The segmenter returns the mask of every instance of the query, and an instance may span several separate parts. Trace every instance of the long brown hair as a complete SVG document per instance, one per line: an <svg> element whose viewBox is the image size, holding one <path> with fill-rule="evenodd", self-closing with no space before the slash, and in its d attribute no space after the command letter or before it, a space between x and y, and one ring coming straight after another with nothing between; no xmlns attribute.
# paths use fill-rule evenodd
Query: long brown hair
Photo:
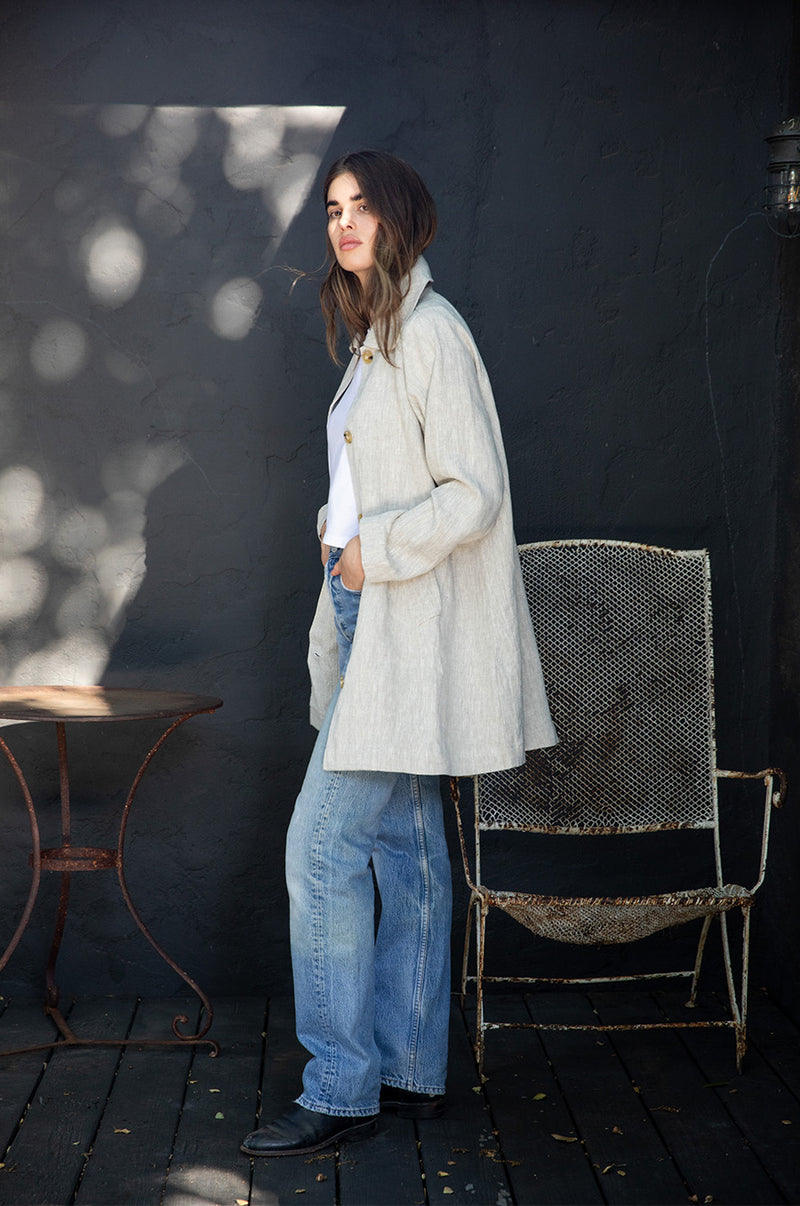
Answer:
<svg viewBox="0 0 800 1206"><path fill-rule="evenodd" d="M328 271L320 291L329 354L336 363L337 317L341 321L351 341L361 342L371 325L374 329L381 353L391 364L391 354L396 343L399 310L408 286L406 278L419 256L430 244L435 234L437 222L435 203L421 177L409 164L386 152L366 150L344 154L331 164L325 178L323 200L327 205L329 189L334 179L346 173L355 177L361 191L379 222L373 250L374 263L365 289L354 273L345 271L337 262L332 244L327 237Z"/></svg>

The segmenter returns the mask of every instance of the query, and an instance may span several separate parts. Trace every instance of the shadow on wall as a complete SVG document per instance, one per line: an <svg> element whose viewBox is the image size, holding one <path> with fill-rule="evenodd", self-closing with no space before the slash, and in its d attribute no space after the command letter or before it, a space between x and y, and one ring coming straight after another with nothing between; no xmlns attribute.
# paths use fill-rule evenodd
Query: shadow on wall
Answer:
<svg viewBox="0 0 800 1206"><path fill-rule="evenodd" d="M267 375L292 316L262 317L264 276L307 197L344 111L341 107L156 107L126 104L0 108L3 167L0 206L7 245L0 319L0 683L92 683L100 680L147 570L146 513L154 491L182 466L187 472L177 503L187 548L175 547L175 566L192 580L202 571L202 533L191 534L191 518L229 533L252 507L267 455L291 458L299 435L273 423ZM148 516L148 539L161 532L162 518Z"/></svg>

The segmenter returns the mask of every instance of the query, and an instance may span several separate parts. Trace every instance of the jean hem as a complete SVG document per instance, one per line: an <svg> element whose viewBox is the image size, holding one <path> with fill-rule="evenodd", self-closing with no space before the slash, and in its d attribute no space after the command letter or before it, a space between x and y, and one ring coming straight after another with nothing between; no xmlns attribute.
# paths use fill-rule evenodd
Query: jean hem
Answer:
<svg viewBox="0 0 800 1206"><path fill-rule="evenodd" d="M338 1107L328 1104L322 1105L312 1101L304 1094L295 1100L297 1104L310 1111L337 1117L360 1117L369 1118L377 1116L379 1112L379 1104L376 1102L373 1108L367 1107Z"/></svg>
<svg viewBox="0 0 800 1206"><path fill-rule="evenodd" d="M445 1086L435 1086L419 1085L415 1083L400 1079L391 1079L382 1077L380 1082L388 1087L396 1088L415 1093L421 1093L433 1096L445 1095Z"/></svg>

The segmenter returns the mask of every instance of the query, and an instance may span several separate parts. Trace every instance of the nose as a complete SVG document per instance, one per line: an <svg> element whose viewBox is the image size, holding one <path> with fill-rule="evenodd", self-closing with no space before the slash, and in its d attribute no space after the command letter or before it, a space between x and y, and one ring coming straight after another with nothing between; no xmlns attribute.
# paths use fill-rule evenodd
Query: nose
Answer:
<svg viewBox="0 0 800 1206"><path fill-rule="evenodd" d="M342 229L353 225L352 210L343 208L342 212L339 219L339 224Z"/></svg>

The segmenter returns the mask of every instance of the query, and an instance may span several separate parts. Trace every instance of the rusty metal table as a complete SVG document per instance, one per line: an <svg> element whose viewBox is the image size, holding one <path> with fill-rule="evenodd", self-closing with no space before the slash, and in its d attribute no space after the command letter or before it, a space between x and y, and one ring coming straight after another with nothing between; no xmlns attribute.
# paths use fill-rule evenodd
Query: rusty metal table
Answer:
<svg viewBox="0 0 800 1206"><path fill-rule="evenodd" d="M213 1056L219 1052L216 1042L205 1038L214 1017L211 1003L199 986L164 950L149 931L134 905L126 883L124 863L125 838L131 807L144 774L151 761L171 733L193 716L214 711L222 705L221 699L179 692L94 686L35 686L0 688L0 720L21 722L50 721L56 725L60 787L62 846L42 850L37 816L32 795L21 769L6 741L0 735L0 747L13 771L23 795L28 814L32 840L32 882L20 921L0 960L0 973L13 954L31 917L43 870L62 874L58 913L46 970L45 1012L52 1018L60 1036L45 1044L0 1052L0 1056L67 1045L98 1045L173 1046L183 1044L207 1046ZM78 871L116 870L123 899L139 930L163 960L183 979L203 1004L202 1023L195 1033L183 1033L180 1027L188 1024L188 1016L179 1013L172 1021L173 1038L160 1040L98 1039L80 1037L71 1030L59 1007L59 992L54 975L68 910L71 874ZM66 729L67 723L139 721L165 719L171 722L147 754L135 776L123 808L116 849L72 845Z"/></svg>

